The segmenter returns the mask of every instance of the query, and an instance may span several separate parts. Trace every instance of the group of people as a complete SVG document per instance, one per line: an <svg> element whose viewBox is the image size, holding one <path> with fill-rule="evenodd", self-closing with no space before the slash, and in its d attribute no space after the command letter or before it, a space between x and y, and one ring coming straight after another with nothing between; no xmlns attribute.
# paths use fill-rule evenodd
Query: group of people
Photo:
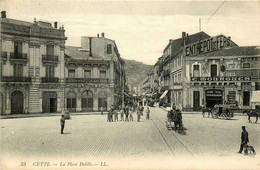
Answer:
<svg viewBox="0 0 260 170"><path fill-rule="evenodd" d="M138 106L129 106L131 105L120 108L115 108L117 109L111 108L109 111L107 115L107 122L110 122L119 121L118 116L120 116L120 121L134 121L133 115L136 114L137 116L136 118L137 122L140 122L140 117L144 115L144 107L142 105ZM150 110L148 106L145 111L146 115L146 120L150 119Z"/></svg>

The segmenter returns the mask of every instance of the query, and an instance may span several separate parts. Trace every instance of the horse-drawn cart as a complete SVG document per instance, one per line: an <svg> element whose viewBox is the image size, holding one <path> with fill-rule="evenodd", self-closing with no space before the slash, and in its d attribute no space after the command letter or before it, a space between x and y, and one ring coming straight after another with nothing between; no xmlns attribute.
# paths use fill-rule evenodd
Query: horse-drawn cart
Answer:
<svg viewBox="0 0 260 170"><path fill-rule="evenodd" d="M179 110L171 110L169 111L168 111L167 115L166 126L169 131L171 129L180 130L178 131L183 130L182 115L181 111ZM172 123L173 121L174 125L173 127Z"/></svg>
<svg viewBox="0 0 260 170"><path fill-rule="evenodd" d="M211 110L212 114L212 118L217 118L230 119L235 116L234 115L234 114L232 110L231 109L231 105L215 105L213 109Z"/></svg>

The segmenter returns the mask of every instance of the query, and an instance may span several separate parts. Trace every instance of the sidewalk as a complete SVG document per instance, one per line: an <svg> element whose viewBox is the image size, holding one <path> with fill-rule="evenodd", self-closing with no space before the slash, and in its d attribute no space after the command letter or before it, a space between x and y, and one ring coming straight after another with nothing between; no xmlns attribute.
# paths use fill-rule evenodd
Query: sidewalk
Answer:
<svg viewBox="0 0 260 170"><path fill-rule="evenodd" d="M38 117L44 117L57 116L61 116L61 113L31 113L27 114L18 114L4 115L0 115L0 119L5 119L20 118ZM71 117L72 116L79 115L101 115L101 112L99 111L97 112L70 112ZM104 114L107 114L107 112L104 112Z"/></svg>

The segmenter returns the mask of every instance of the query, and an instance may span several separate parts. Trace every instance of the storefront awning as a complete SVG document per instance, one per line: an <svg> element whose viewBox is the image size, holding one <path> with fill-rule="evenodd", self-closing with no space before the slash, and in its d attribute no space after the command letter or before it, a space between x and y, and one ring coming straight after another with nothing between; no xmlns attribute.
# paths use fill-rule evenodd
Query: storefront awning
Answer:
<svg viewBox="0 0 260 170"><path fill-rule="evenodd" d="M164 98L168 92L168 90L163 91L165 92L160 96L160 99Z"/></svg>
<svg viewBox="0 0 260 170"><path fill-rule="evenodd" d="M252 91L252 98L251 103L254 104L260 104L260 91Z"/></svg>

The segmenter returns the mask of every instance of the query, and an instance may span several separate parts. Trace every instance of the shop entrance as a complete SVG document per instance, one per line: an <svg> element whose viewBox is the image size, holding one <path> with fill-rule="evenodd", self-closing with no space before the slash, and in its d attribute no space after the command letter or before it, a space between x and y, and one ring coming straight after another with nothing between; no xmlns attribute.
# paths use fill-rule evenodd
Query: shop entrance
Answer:
<svg viewBox="0 0 260 170"><path fill-rule="evenodd" d="M14 114L23 114L24 102L24 97L22 92L17 90L15 91L11 94L11 113Z"/></svg>
<svg viewBox="0 0 260 170"><path fill-rule="evenodd" d="M57 112L57 96L56 92L45 92L43 93L42 108L42 112L45 113L52 113Z"/></svg>
<svg viewBox="0 0 260 170"><path fill-rule="evenodd" d="M222 101L223 91L219 89L210 89L205 91L206 101L206 107L212 108L217 104L222 104Z"/></svg>
<svg viewBox="0 0 260 170"><path fill-rule="evenodd" d="M194 91L193 94L193 111L197 111L200 110L200 92L198 91Z"/></svg>

